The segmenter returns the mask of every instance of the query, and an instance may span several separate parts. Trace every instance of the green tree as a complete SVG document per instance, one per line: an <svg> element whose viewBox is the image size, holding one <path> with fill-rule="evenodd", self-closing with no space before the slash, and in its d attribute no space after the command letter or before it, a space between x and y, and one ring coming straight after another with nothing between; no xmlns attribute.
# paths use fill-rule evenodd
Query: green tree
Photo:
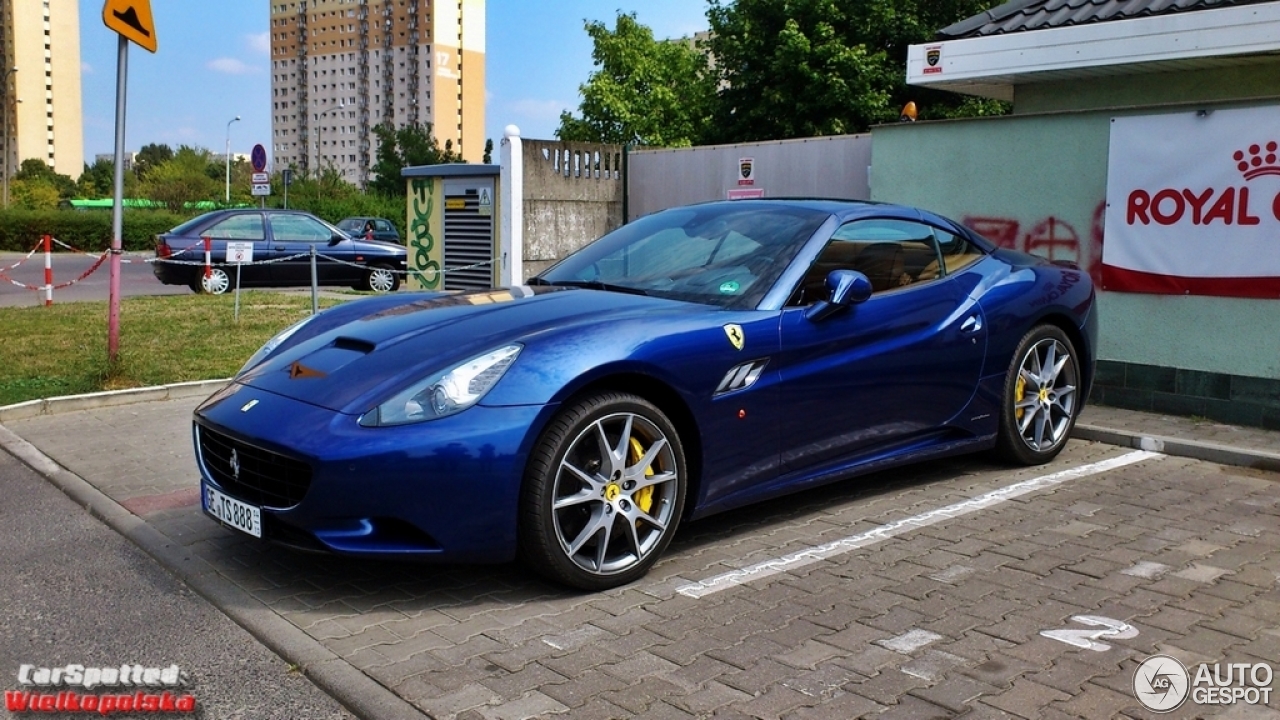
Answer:
<svg viewBox="0 0 1280 720"><path fill-rule="evenodd" d="M109 198L114 196L114 162L109 160L96 160L93 165L86 165L85 170L76 183L76 197L87 199ZM124 191L124 197L129 198L136 196L139 183L135 175L126 171L123 175Z"/></svg>
<svg viewBox="0 0 1280 720"><path fill-rule="evenodd" d="M60 197L56 187L45 180L39 179L15 179L10 182L9 190L11 206L33 210L49 210L58 208Z"/></svg>
<svg viewBox="0 0 1280 720"><path fill-rule="evenodd" d="M30 158L22 161L18 171L12 178L16 181L23 181L29 189L44 186L52 189L57 199L70 199L74 197L76 192L76 183L71 177L57 173L54 169L41 160Z"/></svg>
<svg viewBox="0 0 1280 720"><path fill-rule="evenodd" d="M134 160L134 172L139 179L144 179L150 169L174 158L174 151L166 144L146 144L140 149Z"/></svg>
<svg viewBox="0 0 1280 720"><path fill-rule="evenodd" d="M619 12L612 31L603 22L587 21L584 26L594 45L593 58L596 69L580 88L582 98L578 117L567 111L561 114L557 137L563 140L663 146L687 146L700 142L705 134L715 98L716 80L708 68L707 57L690 41L656 41L651 30L637 21L635 15Z"/></svg>
<svg viewBox="0 0 1280 720"><path fill-rule="evenodd" d="M209 151L181 145L172 158L152 167L147 171L142 187L142 192L147 198L163 203L170 212L181 213L186 203L199 201L221 199L223 184L210 177L206 172L209 165Z"/></svg>
<svg viewBox="0 0 1280 720"><path fill-rule="evenodd" d="M448 141L443 149L432 133L430 123L406 125L396 128L387 122L373 128L378 142L376 160L372 168L375 177L368 187L378 193L395 197L403 197L406 193L406 185L400 173L404 167L464 162L460 154L453 151L452 142Z"/></svg>
<svg viewBox="0 0 1280 720"><path fill-rule="evenodd" d="M709 46L720 74L721 85L711 140L721 143L864 132L873 124L897 121L902 107L908 100L916 100L921 119L1005 112L1001 104L967 100L958 95L907 87L904 79L908 45L929 42L938 29L999 4L999 0L711 0L707 15L711 30Z"/></svg>
<svg viewBox="0 0 1280 720"><path fill-rule="evenodd" d="M483 164L492 164L492 154L494 146L492 138L486 140L482 161Z"/></svg>

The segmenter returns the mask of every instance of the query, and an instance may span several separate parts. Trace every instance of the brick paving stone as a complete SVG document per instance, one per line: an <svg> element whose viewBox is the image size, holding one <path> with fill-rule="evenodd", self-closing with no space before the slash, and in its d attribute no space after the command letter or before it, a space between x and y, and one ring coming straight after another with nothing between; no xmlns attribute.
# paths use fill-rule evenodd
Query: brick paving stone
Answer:
<svg viewBox="0 0 1280 720"><path fill-rule="evenodd" d="M883 705L892 705L902 696L910 691L932 684L925 680L905 673L897 669L891 668L886 668L879 673L859 682L852 682L845 687L846 691L853 692L868 698Z"/></svg>
<svg viewBox="0 0 1280 720"><path fill-rule="evenodd" d="M782 682L809 673L801 673L795 668L778 662L770 658L762 658L747 669L734 669L716 678L716 681L751 695L758 694L763 689Z"/></svg>
<svg viewBox="0 0 1280 720"><path fill-rule="evenodd" d="M537 663L533 663L516 672L495 671L477 682L490 689L500 696L506 698L519 697L528 692L548 685L566 682L567 678Z"/></svg>
<svg viewBox="0 0 1280 720"><path fill-rule="evenodd" d="M600 666L601 670L627 682L649 675L656 675L674 672L681 666L647 652L643 652L630 655L619 662Z"/></svg>
<svg viewBox="0 0 1280 720"><path fill-rule="evenodd" d="M563 683L543 686L539 689L549 696L567 706L572 708L580 706L593 697L608 691L616 691L625 688L629 684L600 671L592 669L584 672Z"/></svg>
<svg viewBox="0 0 1280 720"><path fill-rule="evenodd" d="M609 703L625 710L628 716L643 713L651 707L660 704L665 700L686 695L697 690L697 687L687 687L655 677L646 677L621 689L602 692L600 697Z"/></svg>
<svg viewBox="0 0 1280 720"><path fill-rule="evenodd" d="M820 704L821 700L781 685L775 685L765 690L757 696L744 702L735 703L733 709L763 720L771 720L782 716L801 707L814 707Z"/></svg>
<svg viewBox="0 0 1280 720"><path fill-rule="evenodd" d="M978 698L1000 692L998 688L961 675L953 675L933 685L912 690L910 694L921 698L933 704L947 709L956 714L961 714L971 709Z"/></svg>
<svg viewBox="0 0 1280 720"><path fill-rule="evenodd" d="M790 650L775 656L778 661L795 668L802 668L813 669L818 665L832 658L844 655L844 651L832 645L822 642L817 639L803 641Z"/></svg>
<svg viewBox="0 0 1280 720"><path fill-rule="evenodd" d="M1023 675L1040 669L1041 664L1028 662L1006 654L997 652L989 655L979 663L961 670L962 674L984 683L1001 688L1008 686L1013 680Z"/></svg>
<svg viewBox="0 0 1280 720"><path fill-rule="evenodd" d="M886 720L948 720L953 717L953 713L926 700L912 695L907 695L900 698L899 702L889 707L877 717Z"/></svg>
<svg viewBox="0 0 1280 720"><path fill-rule="evenodd" d="M804 673L797 676L781 680L782 685L812 697L820 698L824 701L844 692L840 689L849 683L866 679L845 667L832 663L828 663L817 668L812 672Z"/></svg>
<svg viewBox="0 0 1280 720"><path fill-rule="evenodd" d="M884 706L860 695L848 692L840 692L817 705L800 707L782 715L782 720L819 720L848 719L877 716L886 709Z"/></svg>
<svg viewBox="0 0 1280 720"><path fill-rule="evenodd" d="M1249 602L1259 594L1258 587L1234 581L1228 578L1223 578L1203 588L1203 592L1239 603Z"/></svg>
<svg viewBox="0 0 1280 720"><path fill-rule="evenodd" d="M551 656L555 653L555 649L539 641L530 641L519 645L482 655L483 659L510 672L517 672L529 664Z"/></svg>
<svg viewBox="0 0 1280 720"><path fill-rule="evenodd" d="M904 604L894 607L884 614L865 620L865 624L886 632L898 634L915 630L930 618Z"/></svg>
<svg viewBox="0 0 1280 720"><path fill-rule="evenodd" d="M699 690L680 697L671 698L668 702L676 707L691 713L701 715L718 708L737 703L745 702L752 699L753 695L712 680Z"/></svg>
<svg viewBox="0 0 1280 720"><path fill-rule="evenodd" d="M477 684L465 686L443 696L422 699L416 703L434 717L444 717L453 715L466 710L499 703L501 699L489 689Z"/></svg>
<svg viewBox="0 0 1280 720"><path fill-rule="evenodd" d="M907 661L906 656L877 646L869 646L861 650L851 651L845 655L833 658L832 662L852 670L863 676L869 677L888 668L897 666Z"/></svg>
<svg viewBox="0 0 1280 720"><path fill-rule="evenodd" d="M780 644L758 636L752 636L741 642L729 647L710 650L706 653L708 656L744 670L753 667L761 658L778 655L786 651L786 647Z"/></svg>
<svg viewBox="0 0 1280 720"><path fill-rule="evenodd" d="M927 650L918 657L900 666L900 670L904 673L931 682L939 682L958 667L972 664L972 661L962 657L941 651L933 650Z"/></svg>
<svg viewBox="0 0 1280 720"><path fill-rule="evenodd" d="M697 658L711 651L730 646L728 642L703 635L692 634L669 644L653 647L651 653L680 665L687 665Z"/></svg>
<svg viewBox="0 0 1280 720"><path fill-rule="evenodd" d="M537 661L567 678L576 678L588 671L618 662L620 658L611 649L604 645L591 645L568 652L562 652L550 657Z"/></svg>
<svg viewBox="0 0 1280 720"><path fill-rule="evenodd" d="M1124 694L1089 683L1082 692L1067 699L1051 704L1051 708L1071 715L1086 718L1110 718L1122 713L1132 716L1147 717L1146 713L1139 710L1141 706L1132 693Z"/></svg>
<svg viewBox="0 0 1280 720"><path fill-rule="evenodd" d="M1072 696L1046 685L1038 683L1026 678L1018 678L1013 681L1012 688L999 694L983 697L982 702L1015 715L1026 718L1039 718L1041 709L1055 702L1069 700Z"/></svg>
<svg viewBox="0 0 1280 720"><path fill-rule="evenodd" d="M1203 583L1211 583L1224 575L1230 574L1232 571L1228 569L1200 563L1193 563L1190 567L1173 573L1173 576Z"/></svg>
<svg viewBox="0 0 1280 720"><path fill-rule="evenodd" d="M617 720L631 716L625 710L616 705L610 703L602 698L592 698L586 703L576 708L570 708L563 712L549 717L553 717L557 720Z"/></svg>

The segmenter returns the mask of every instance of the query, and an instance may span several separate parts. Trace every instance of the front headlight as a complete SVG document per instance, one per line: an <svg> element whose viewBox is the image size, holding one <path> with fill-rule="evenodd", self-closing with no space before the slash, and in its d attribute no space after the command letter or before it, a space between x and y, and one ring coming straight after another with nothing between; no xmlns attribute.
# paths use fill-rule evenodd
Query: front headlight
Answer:
<svg viewBox="0 0 1280 720"><path fill-rule="evenodd" d="M511 344L470 359L412 385L361 417L358 424L365 427L382 427L422 422L455 414L473 406L496 384L515 361L522 348L520 344Z"/></svg>
<svg viewBox="0 0 1280 720"><path fill-rule="evenodd" d="M316 317L316 315L310 315L285 329L266 342L259 350L255 352L236 374L237 377L259 363L306 324Z"/></svg>

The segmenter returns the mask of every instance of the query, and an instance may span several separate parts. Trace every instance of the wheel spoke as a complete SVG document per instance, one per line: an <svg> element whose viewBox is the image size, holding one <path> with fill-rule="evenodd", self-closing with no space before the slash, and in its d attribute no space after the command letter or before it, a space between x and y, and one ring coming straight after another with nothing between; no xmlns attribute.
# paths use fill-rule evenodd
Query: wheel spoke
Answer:
<svg viewBox="0 0 1280 720"><path fill-rule="evenodd" d="M1045 351L1045 358L1039 369L1040 380L1040 387L1046 387L1051 386L1058 369L1054 367L1057 363L1056 342L1050 342Z"/></svg>
<svg viewBox="0 0 1280 720"><path fill-rule="evenodd" d="M659 453L666 447L667 441L663 438L658 439L640 459L626 470L626 476L637 481L644 479L645 471L652 466Z"/></svg>
<svg viewBox="0 0 1280 720"><path fill-rule="evenodd" d="M569 555L576 556L579 552L594 536L598 534L607 521L606 518L611 519L604 511L604 504L593 507L591 517L573 541L569 542L567 549Z"/></svg>
<svg viewBox="0 0 1280 720"><path fill-rule="evenodd" d="M630 447L631 436L633 425L634 415L628 414L625 417L623 428L617 445L612 452L612 457L615 463L612 469L616 471L620 470L625 472L626 468L626 457Z"/></svg>
<svg viewBox="0 0 1280 720"><path fill-rule="evenodd" d="M600 525L603 532L603 537L598 542L596 548L596 567L597 571L602 571L605 567L612 538L612 533L614 525L614 515L610 514L605 514L601 521Z"/></svg>
<svg viewBox="0 0 1280 720"><path fill-rule="evenodd" d="M1034 447L1037 449L1043 449L1045 446L1045 432L1047 427L1052 434L1052 429L1048 421L1047 413L1042 412L1037 413L1035 425Z"/></svg>
<svg viewBox="0 0 1280 720"><path fill-rule="evenodd" d="M655 487L672 481L676 479L676 474L673 472L666 472L662 473L656 473L652 476L640 477L635 480L635 484L632 495L648 487Z"/></svg>

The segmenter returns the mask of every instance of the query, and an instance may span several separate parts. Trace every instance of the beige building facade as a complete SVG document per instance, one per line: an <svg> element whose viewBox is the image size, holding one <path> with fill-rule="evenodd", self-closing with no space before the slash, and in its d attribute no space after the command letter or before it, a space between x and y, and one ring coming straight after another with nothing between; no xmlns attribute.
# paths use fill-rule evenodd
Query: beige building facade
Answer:
<svg viewBox="0 0 1280 720"><path fill-rule="evenodd" d="M10 179L24 159L40 159L60 173L78 179L84 170L83 122L82 118L80 34L77 0L0 0L0 112L4 113L4 138L0 140L7 149L4 166Z"/></svg>
<svg viewBox="0 0 1280 720"><path fill-rule="evenodd" d="M395 127L427 123L443 147L447 141L470 162L481 162L484 147L485 61L485 0L272 0L271 9L272 81L272 139L274 167L313 171L333 166L348 181L363 187L370 181L377 150L374 128L387 122Z"/></svg>

